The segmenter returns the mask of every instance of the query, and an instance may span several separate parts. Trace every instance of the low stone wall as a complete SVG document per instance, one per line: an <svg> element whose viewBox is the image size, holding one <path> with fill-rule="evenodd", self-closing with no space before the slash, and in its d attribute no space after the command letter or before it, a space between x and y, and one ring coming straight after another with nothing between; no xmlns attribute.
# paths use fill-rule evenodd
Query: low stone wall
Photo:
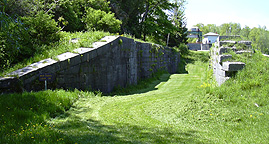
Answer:
<svg viewBox="0 0 269 144"><path fill-rule="evenodd" d="M93 44L93 48L81 48L74 50L75 53L68 52L57 56L58 60L46 59L19 70L13 72L9 74L9 77L0 78L0 93L30 91L38 91L44 89L44 82L39 80L40 74L48 73L53 74L53 80L48 83L48 88L53 89L61 88L66 89L72 89L76 88L82 90L99 90L105 93L111 92L114 88L119 86L124 87L133 84L137 84L138 80L149 77L155 72L161 69L166 70L170 73L175 73L177 70L178 64L180 60L180 55L171 48L154 45L150 43L145 43L137 42L132 39L121 37L109 36L102 39L102 42L96 42Z"/></svg>
<svg viewBox="0 0 269 144"><path fill-rule="evenodd" d="M242 37L239 35L235 35L231 36L219 36L219 41L227 39L231 39L240 38Z"/></svg>
<svg viewBox="0 0 269 144"><path fill-rule="evenodd" d="M189 50L195 50L193 51L201 50L201 43L188 43L187 45Z"/></svg>
<svg viewBox="0 0 269 144"><path fill-rule="evenodd" d="M222 84L232 76L235 75L236 72L244 68L245 64L246 63L238 62L225 62L228 58L232 58L232 55L225 55L225 53L226 53L230 50L234 51L239 54L246 52L252 52L250 51L237 51L236 47L225 47L221 46L230 42L228 41L224 41L226 42L219 42L219 44L218 45L222 47L218 47L218 46L211 49L211 63L213 70L214 75L218 85L220 85ZM250 43L251 46L251 42L245 42L245 43L242 41L239 43L244 43L244 44L248 45ZM230 41L232 44L236 43L238 42Z"/></svg>
<svg viewBox="0 0 269 144"><path fill-rule="evenodd" d="M210 49L212 46L212 44L203 44L200 46L202 46L201 50L210 50Z"/></svg>
<svg viewBox="0 0 269 144"><path fill-rule="evenodd" d="M208 44L194 43L191 43L187 44L189 50L195 50L193 51L204 50L210 50L210 49L212 46L212 44Z"/></svg>

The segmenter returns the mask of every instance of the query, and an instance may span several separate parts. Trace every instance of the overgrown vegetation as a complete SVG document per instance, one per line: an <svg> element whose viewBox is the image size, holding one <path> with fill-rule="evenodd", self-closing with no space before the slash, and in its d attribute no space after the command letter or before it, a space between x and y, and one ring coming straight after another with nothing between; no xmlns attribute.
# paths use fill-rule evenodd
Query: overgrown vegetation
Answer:
<svg viewBox="0 0 269 144"><path fill-rule="evenodd" d="M216 140L221 143L225 141L240 139L240 137L245 137L239 142L244 143L262 143L268 140L269 136L268 135L268 108L269 103L268 98L268 65L266 64L269 60L268 58L263 56L261 52L258 52L251 55L241 55L237 57L239 61L246 63L246 67L219 87L216 87L212 78L214 77L210 77L198 88L204 90L204 92L192 96L190 102L187 106L187 109L184 115L195 118L190 119L190 123L200 121L201 124L210 123L211 129L219 129L216 131L207 133L210 134L216 135ZM209 76L212 75L211 71L208 71ZM236 143L234 140L232 143Z"/></svg>
<svg viewBox="0 0 269 144"><path fill-rule="evenodd" d="M31 92L27 92L19 94L18 93L1 95L0 104L0 111L1 115L0 122L0 137L1 135L0 143L61 143L65 143L70 141L58 131L54 129L55 126L46 122L50 119L60 115L70 108L73 103L79 98L84 97L92 97L96 95L91 92L81 92L77 90L73 91L55 90L56 91L47 90L49 91Z"/></svg>
<svg viewBox="0 0 269 144"><path fill-rule="evenodd" d="M74 33L66 32L60 32L61 38L58 42L50 43L50 45L44 45L35 47L37 48L35 49L39 51L32 54L32 57L28 57L28 58L21 61L9 68L7 68L3 67L0 72L0 76L3 76L8 73L18 69L22 68L31 64L47 58L51 58L57 60L56 57L58 55L67 52L71 52L75 49L82 47L86 47L90 48L92 47L92 43L97 41L104 37L105 36L111 35L111 34L107 32L97 31L89 31L87 32L78 32ZM78 39L78 43L72 43L71 40L75 38Z"/></svg>

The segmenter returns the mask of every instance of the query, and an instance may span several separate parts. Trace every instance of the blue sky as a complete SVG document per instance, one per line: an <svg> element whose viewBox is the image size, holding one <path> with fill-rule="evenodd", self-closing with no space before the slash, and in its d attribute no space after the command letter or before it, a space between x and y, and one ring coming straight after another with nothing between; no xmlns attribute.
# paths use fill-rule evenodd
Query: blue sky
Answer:
<svg viewBox="0 0 269 144"><path fill-rule="evenodd" d="M218 26L222 24L231 22L236 23L240 23L242 28L246 25L251 28L256 27L262 26L260 27L266 26L269 30L269 0L187 0L185 15L187 19L187 27L189 28L198 23L209 24L215 24Z"/></svg>

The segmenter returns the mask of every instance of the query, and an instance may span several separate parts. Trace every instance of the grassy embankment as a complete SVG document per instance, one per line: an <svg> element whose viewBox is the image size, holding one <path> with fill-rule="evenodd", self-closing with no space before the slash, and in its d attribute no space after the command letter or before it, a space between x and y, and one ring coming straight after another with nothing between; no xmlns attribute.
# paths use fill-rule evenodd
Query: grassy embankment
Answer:
<svg viewBox="0 0 269 144"><path fill-rule="evenodd" d="M92 93L81 92L77 91L73 92L66 92L61 90L53 91L7 95L1 96L1 143L7 142L12 143L29 143L36 142L53 143L57 142L62 143L266 143L269 139L268 92L269 67L268 65L269 59L257 53L250 57L241 59L247 64L245 69L241 71L233 78L220 87L215 87L206 61L207 53L199 52L192 52L186 61L186 70L182 70L183 74L164 74L154 81L142 83L143 89L132 88L123 91L130 94L114 93L113 95L104 97L96 96Z"/></svg>

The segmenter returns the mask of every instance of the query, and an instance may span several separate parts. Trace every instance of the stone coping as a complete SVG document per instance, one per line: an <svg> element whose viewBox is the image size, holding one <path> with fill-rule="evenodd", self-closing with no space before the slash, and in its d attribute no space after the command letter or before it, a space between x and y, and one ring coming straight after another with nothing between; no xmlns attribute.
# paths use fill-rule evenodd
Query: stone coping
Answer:
<svg viewBox="0 0 269 144"><path fill-rule="evenodd" d="M18 76L19 77L27 74L34 71L47 66L53 64L57 62L57 61L54 60L50 58L48 58L32 64L28 66L18 70L12 72L6 75L9 77L14 77Z"/></svg>
<svg viewBox="0 0 269 144"><path fill-rule="evenodd" d="M243 69L245 65L245 63L241 62L223 62L222 65L224 71L238 71Z"/></svg>

